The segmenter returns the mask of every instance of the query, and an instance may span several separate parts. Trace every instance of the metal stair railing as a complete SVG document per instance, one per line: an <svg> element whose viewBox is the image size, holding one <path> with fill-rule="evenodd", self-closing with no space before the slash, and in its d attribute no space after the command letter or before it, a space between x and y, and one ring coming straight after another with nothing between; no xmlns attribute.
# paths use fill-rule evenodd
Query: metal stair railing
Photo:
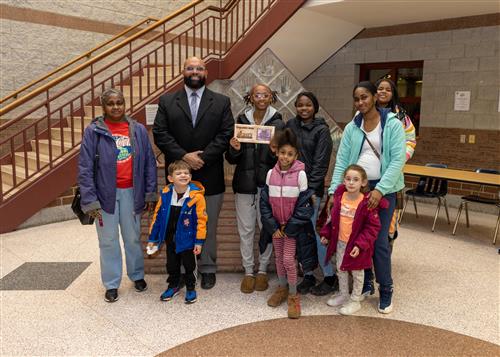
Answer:
<svg viewBox="0 0 500 357"><path fill-rule="evenodd" d="M133 114L150 100L182 80L182 67L184 59L194 55L205 60L213 59L223 59L233 47L278 0L231 0L223 7L207 6L197 12L197 7L203 0L196 0L177 11L161 19L75 68L0 109L0 117L16 114L0 127L2 132L24 119L33 118L31 123L0 140L0 163L10 166L12 185L4 183L4 171L0 177L0 203L14 198L34 180L48 174L50 170L68 161L78 149L83 131L89 120L101 112L97 97L105 88L116 87L124 92L127 103L126 113ZM48 147L44 162L40 158L40 146ZM28 152L35 156L35 163L29 164ZM56 133L58 140L52 139L52 132ZM20 177L16 171L22 170Z"/></svg>

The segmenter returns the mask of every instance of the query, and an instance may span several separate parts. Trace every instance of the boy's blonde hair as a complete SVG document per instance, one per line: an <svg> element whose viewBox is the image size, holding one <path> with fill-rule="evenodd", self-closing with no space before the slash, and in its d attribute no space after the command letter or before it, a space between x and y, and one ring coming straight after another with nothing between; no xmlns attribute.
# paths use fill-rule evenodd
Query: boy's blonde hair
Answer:
<svg viewBox="0 0 500 357"><path fill-rule="evenodd" d="M187 162L181 160L177 160L169 164L167 171L168 171L168 175L171 176L173 175L174 171L179 170L188 170L191 174L191 168Z"/></svg>
<svg viewBox="0 0 500 357"><path fill-rule="evenodd" d="M368 181L367 174L363 167L359 166L361 165L354 164L352 164L348 166L344 172L343 177L343 179L349 170L350 172L350 170L358 172L360 174L363 181L366 180ZM370 191L369 187L367 184L366 186L362 186L360 192L365 193Z"/></svg>

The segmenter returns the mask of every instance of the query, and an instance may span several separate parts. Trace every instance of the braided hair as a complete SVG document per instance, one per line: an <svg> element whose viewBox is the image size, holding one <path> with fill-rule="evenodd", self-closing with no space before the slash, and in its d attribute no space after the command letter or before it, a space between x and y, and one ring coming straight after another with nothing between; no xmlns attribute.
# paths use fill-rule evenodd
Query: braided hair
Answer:
<svg viewBox="0 0 500 357"><path fill-rule="evenodd" d="M273 104L277 102L277 92L272 90L268 85L259 83L260 84L256 84L244 95L243 99L246 105L252 105L251 98L254 93L255 92L256 88L260 86L266 88L266 89L271 95L271 104Z"/></svg>

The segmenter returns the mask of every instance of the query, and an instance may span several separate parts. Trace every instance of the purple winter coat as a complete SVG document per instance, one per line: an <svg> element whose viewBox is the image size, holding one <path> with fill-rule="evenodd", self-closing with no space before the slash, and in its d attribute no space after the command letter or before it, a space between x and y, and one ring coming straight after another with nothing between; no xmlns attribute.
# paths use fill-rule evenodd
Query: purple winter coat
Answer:
<svg viewBox="0 0 500 357"><path fill-rule="evenodd" d="M345 252L340 269L344 271L360 270L372 267L372 259L375 241L381 228L380 219L378 213L380 208L386 208L388 204L387 200L383 198L376 209L368 210L367 206L368 200L368 194L367 192L357 208L352 225L352 230ZM331 213L331 218L320 231L320 236L324 237L329 240L325 259L325 263L328 262L336 251L339 234L340 212L342 195L346 190L345 185L341 184L336 190L333 197L333 205ZM351 257L349 253L355 246L359 246L360 252L356 258Z"/></svg>
<svg viewBox="0 0 500 357"><path fill-rule="evenodd" d="M97 209L101 209L110 214L114 214L116 197L116 181L117 169L116 164L117 150L116 143L102 117L97 117L85 130L80 149L78 182L81 194L81 206L83 211L87 212ZM157 197L157 179L156 162L146 129L143 125L126 116L125 118L129 125L129 135L132 148L133 168L134 214L141 214L147 202L155 202ZM94 160L98 143L97 151L99 155L98 165L95 179L94 175Z"/></svg>

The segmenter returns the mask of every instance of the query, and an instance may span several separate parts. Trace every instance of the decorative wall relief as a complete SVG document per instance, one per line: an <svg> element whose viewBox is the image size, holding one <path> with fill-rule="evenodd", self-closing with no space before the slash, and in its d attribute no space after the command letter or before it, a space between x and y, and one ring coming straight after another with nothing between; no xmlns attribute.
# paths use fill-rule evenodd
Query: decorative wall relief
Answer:
<svg viewBox="0 0 500 357"><path fill-rule="evenodd" d="M268 85L271 89L277 93L277 102L273 105L282 115L285 122L294 117L296 113L294 104L297 94L303 91L307 91L300 82L286 67L270 49L266 49L240 76L231 81L225 81L224 85L217 84L217 89L224 88L221 92L230 97L232 106L232 111L235 118L245 110L247 106L244 102L243 98L253 85L260 83ZM320 108L317 116L325 119L329 126L334 146L330 166L329 175L330 177L338 147L341 138L342 132L341 128L337 125L332 116L322 108L320 102ZM231 176L232 170L228 168L226 175Z"/></svg>

